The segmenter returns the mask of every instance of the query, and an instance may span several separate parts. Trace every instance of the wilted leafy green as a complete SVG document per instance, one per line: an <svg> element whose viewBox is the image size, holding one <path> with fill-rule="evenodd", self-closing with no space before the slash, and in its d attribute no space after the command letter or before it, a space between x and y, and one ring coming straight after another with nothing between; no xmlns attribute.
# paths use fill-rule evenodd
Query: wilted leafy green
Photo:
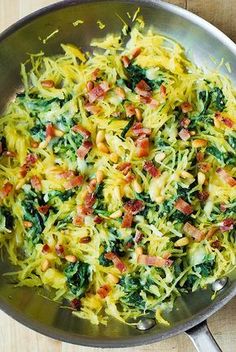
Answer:
<svg viewBox="0 0 236 352"><path fill-rule="evenodd" d="M88 264L83 262L77 261L76 263L72 263L68 264L64 271L65 274L67 279L67 284L70 290L75 296L79 298L82 297L85 293L89 285L89 281L91 274L90 265Z"/></svg>

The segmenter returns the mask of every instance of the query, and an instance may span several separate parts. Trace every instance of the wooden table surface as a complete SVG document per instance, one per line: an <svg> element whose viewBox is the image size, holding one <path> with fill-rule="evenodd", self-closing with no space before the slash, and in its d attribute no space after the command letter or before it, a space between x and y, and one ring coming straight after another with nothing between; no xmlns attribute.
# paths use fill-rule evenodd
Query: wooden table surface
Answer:
<svg viewBox="0 0 236 352"><path fill-rule="evenodd" d="M101 352L102 349L82 347L59 342L43 336L29 329L18 323L0 311L0 351L5 352ZM236 0L172 0L171 3L184 7L197 14L214 24L235 41L236 41ZM224 352L232 352L236 351L236 298L220 311L209 319L209 326L219 344ZM0 0L0 32L17 20L37 9L55 2L55 0ZM152 345L134 348L106 350L108 352L115 351L130 352L134 350L138 352L148 352L154 350L161 352L194 352L195 350L186 336L183 334Z"/></svg>

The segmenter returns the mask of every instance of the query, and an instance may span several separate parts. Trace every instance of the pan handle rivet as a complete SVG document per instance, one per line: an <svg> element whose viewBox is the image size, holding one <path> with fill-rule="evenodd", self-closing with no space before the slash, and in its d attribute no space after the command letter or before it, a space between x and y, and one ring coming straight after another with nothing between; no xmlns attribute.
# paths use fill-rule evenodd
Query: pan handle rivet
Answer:
<svg viewBox="0 0 236 352"><path fill-rule="evenodd" d="M156 325L154 324L156 324L154 319L148 318L142 318L142 320L141 318L137 324L137 329L142 331L146 331L146 330L150 329Z"/></svg>
<svg viewBox="0 0 236 352"><path fill-rule="evenodd" d="M228 282L228 278L227 277L223 277L219 279L218 279L214 282L212 284L212 290L215 292L217 292L223 289L227 283Z"/></svg>

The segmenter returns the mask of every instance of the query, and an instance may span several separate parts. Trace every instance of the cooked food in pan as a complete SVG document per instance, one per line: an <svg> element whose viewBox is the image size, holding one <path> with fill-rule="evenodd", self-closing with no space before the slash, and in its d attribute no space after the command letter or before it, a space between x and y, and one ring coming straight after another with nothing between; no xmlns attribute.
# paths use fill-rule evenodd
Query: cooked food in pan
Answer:
<svg viewBox="0 0 236 352"><path fill-rule="evenodd" d="M128 323L145 314L152 314L160 323L169 324L165 319L165 310L172 310L176 296L202 288L229 273L235 267L236 157L236 106L235 91L227 77L217 71L205 72L187 59L184 49L176 42L152 31L142 29L139 22L127 36L111 34L102 40L92 40L90 53L84 53L73 44L62 44L64 55L48 58L42 53L30 56L30 60L21 67L24 89L9 105L0 121L0 243L17 269L12 275L17 279L17 285L48 288L48 297L62 302L65 298L75 314L96 324L106 324L109 316Z"/></svg>

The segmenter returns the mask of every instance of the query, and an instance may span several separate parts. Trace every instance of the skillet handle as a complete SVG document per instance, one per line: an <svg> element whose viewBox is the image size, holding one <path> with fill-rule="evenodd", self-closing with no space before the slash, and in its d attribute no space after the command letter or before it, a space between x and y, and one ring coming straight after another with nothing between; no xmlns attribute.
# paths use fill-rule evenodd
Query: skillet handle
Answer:
<svg viewBox="0 0 236 352"><path fill-rule="evenodd" d="M203 321L203 322L190 329L186 331L186 333L192 341L198 352L222 352L222 351L215 340L211 333L209 329L206 321Z"/></svg>

